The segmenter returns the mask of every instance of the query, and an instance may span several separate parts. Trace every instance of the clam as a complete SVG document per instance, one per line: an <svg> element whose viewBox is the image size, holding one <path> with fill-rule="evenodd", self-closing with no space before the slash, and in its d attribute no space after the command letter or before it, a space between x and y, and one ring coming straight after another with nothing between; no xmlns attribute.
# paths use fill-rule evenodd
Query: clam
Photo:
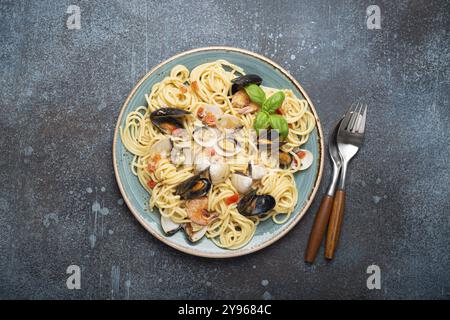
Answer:
<svg viewBox="0 0 450 320"><path fill-rule="evenodd" d="M189 149L185 148L174 148L171 150L170 157L171 161L174 165L178 166L181 165L186 162L187 158L187 152L189 152Z"/></svg>
<svg viewBox="0 0 450 320"><path fill-rule="evenodd" d="M234 130L242 127L243 126L241 120L237 117L229 114L225 114L221 116L221 117L217 119L216 124L217 128L218 128L225 131L226 130Z"/></svg>
<svg viewBox="0 0 450 320"><path fill-rule="evenodd" d="M224 181L228 176L230 172L230 168L228 164L224 162L222 157L217 156L213 156L211 159L211 163L209 169L209 173L210 179L213 184L218 184Z"/></svg>
<svg viewBox="0 0 450 320"><path fill-rule="evenodd" d="M255 74L248 74L236 78L230 81L233 83L231 90L232 95L233 94L239 90L244 88L246 86L252 84L260 85L262 83L263 79L259 76Z"/></svg>
<svg viewBox="0 0 450 320"><path fill-rule="evenodd" d="M233 173L231 176L231 182L232 184L238 192L238 193L243 194L247 193L250 189L253 182L252 178L241 173Z"/></svg>
<svg viewBox="0 0 450 320"><path fill-rule="evenodd" d="M194 129L193 136L194 141L198 144L203 147L211 147L216 143L218 138L218 134L216 130L212 128L207 126L202 126L204 127L198 127Z"/></svg>
<svg viewBox="0 0 450 320"><path fill-rule="evenodd" d="M313 161L314 158L312 153L308 150L304 149L295 149L294 152L300 158L300 162L301 161L299 170L305 170L309 168L312 165ZM296 167L296 164L293 163L293 166Z"/></svg>
<svg viewBox="0 0 450 320"><path fill-rule="evenodd" d="M198 108L197 115L202 121L205 124L209 126L215 126L216 124L217 119L221 117L223 115L223 111L222 110L219 106L215 105L206 105L206 106Z"/></svg>
<svg viewBox="0 0 450 320"><path fill-rule="evenodd" d="M207 227L206 226L201 228L201 229L194 231L192 224L186 224L184 227L185 232L190 242L196 242L198 241L205 235L207 231Z"/></svg>
<svg viewBox="0 0 450 320"><path fill-rule="evenodd" d="M162 108L154 111L150 114L150 119L153 125L154 125L164 133L166 134L170 134L177 129L182 129L183 125L180 119L185 116L191 113L182 109L172 108Z"/></svg>
<svg viewBox="0 0 450 320"><path fill-rule="evenodd" d="M166 235L172 235L178 231L181 227L181 225L172 221L173 220L169 218L161 215L161 226L163 230Z"/></svg>
<svg viewBox="0 0 450 320"><path fill-rule="evenodd" d="M267 172L267 170L265 166L261 164L257 164L253 162L249 162L248 166L249 174L253 180L258 180L262 179Z"/></svg>
<svg viewBox="0 0 450 320"><path fill-rule="evenodd" d="M228 136L225 136L217 140L215 147L214 146L216 153L224 157L230 157L236 155L241 149L241 147L238 141L232 137Z"/></svg>
<svg viewBox="0 0 450 320"><path fill-rule="evenodd" d="M209 168L211 164L211 161L210 156L209 156L203 152L201 152L197 154L194 159L194 169L195 173L199 173L203 172Z"/></svg>
<svg viewBox="0 0 450 320"><path fill-rule="evenodd" d="M242 215L246 216L250 216L263 215L271 210L275 207L276 201L272 196L268 195L257 195L256 190L252 190L242 197L240 201L238 202L237 209Z"/></svg>
<svg viewBox="0 0 450 320"><path fill-rule="evenodd" d="M160 140L151 146L150 149L149 153L152 155L159 154L164 157L168 157L173 147L171 140L169 137L164 137L164 138Z"/></svg>

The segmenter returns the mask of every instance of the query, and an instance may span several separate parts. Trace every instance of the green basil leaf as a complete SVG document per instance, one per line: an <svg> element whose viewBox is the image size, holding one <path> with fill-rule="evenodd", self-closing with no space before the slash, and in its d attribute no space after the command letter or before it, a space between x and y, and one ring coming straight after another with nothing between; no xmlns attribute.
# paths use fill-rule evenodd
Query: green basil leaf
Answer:
<svg viewBox="0 0 450 320"><path fill-rule="evenodd" d="M256 116L254 123L254 127L258 134L259 134L259 130L268 128L270 125L270 116L267 112L261 111L257 113Z"/></svg>
<svg viewBox="0 0 450 320"><path fill-rule="evenodd" d="M285 98L285 96L283 92L282 91L278 91L271 96L263 103L262 108L265 111L271 114L275 112L282 104Z"/></svg>
<svg viewBox="0 0 450 320"><path fill-rule="evenodd" d="M257 85L255 84L250 84L244 88L251 101L258 104L258 105L262 106L266 98L264 91Z"/></svg>
<svg viewBox="0 0 450 320"><path fill-rule="evenodd" d="M272 114L269 119L271 128L274 129L278 130L279 132L280 137L287 137L287 136L289 132L289 128L288 124L286 120L283 116L276 114Z"/></svg>

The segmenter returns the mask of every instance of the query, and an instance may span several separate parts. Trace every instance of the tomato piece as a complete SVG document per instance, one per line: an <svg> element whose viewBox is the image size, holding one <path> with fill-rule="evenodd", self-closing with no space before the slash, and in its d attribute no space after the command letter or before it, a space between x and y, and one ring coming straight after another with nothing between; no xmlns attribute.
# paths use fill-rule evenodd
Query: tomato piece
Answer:
<svg viewBox="0 0 450 320"><path fill-rule="evenodd" d="M173 124L167 123L164 123L160 124L160 127L164 130L170 133L172 133L174 130L179 129Z"/></svg>
<svg viewBox="0 0 450 320"><path fill-rule="evenodd" d="M181 86L179 89L181 93L185 94L186 92L187 94L187 88L185 86Z"/></svg>
<svg viewBox="0 0 450 320"><path fill-rule="evenodd" d="M198 91L199 89L198 85L196 81L193 81L191 84L191 86L194 91Z"/></svg>
<svg viewBox="0 0 450 320"><path fill-rule="evenodd" d="M306 152L305 152L301 150L302 151L300 151L296 153L299 158L302 159L306 156Z"/></svg>
<svg viewBox="0 0 450 320"><path fill-rule="evenodd" d="M277 108L279 109L276 109L275 113L281 115L283 115L283 112L281 108Z"/></svg>
<svg viewBox="0 0 450 320"><path fill-rule="evenodd" d="M217 153L216 152L214 148L210 148L209 150L210 156L213 156Z"/></svg>
<svg viewBox="0 0 450 320"><path fill-rule="evenodd" d="M154 182L156 181L150 180L147 182L147 186L151 189L153 189L156 185L158 183Z"/></svg>
<svg viewBox="0 0 450 320"><path fill-rule="evenodd" d="M161 156L158 152L158 154L155 154L152 158L153 162L156 164L161 160Z"/></svg>
<svg viewBox="0 0 450 320"><path fill-rule="evenodd" d="M201 107L200 108L199 107L197 111L197 115L199 118L203 118L204 116L204 109L205 108Z"/></svg>
<svg viewBox="0 0 450 320"><path fill-rule="evenodd" d="M149 163L147 167L148 171L151 173L155 172L156 168L156 167L153 163Z"/></svg>
<svg viewBox="0 0 450 320"><path fill-rule="evenodd" d="M239 198L239 196L237 193L225 199L225 201L226 205L230 205L234 203L238 202Z"/></svg>
<svg viewBox="0 0 450 320"><path fill-rule="evenodd" d="M202 120L206 125L211 126L215 126L216 118L214 115L214 114L208 112L204 117Z"/></svg>

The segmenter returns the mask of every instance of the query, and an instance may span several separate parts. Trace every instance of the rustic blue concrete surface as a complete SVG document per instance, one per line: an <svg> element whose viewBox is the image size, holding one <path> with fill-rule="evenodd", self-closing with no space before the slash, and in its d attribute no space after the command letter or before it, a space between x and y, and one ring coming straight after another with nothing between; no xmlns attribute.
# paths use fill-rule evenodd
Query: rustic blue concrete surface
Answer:
<svg viewBox="0 0 450 320"><path fill-rule="evenodd" d="M450 298L450 199L449 96L450 62L448 1L163 1L2 1L0 5L0 111L0 298L111 299L144 298L242 298L269 299L314 298L338 299ZM142 228L126 208L116 185L111 160L111 149L114 126L120 108L131 88L152 66L181 51L208 45L226 45L244 48L268 56L289 70L302 84L314 102L327 134L336 119L354 99L362 96L370 108L364 149L352 163L348 185L348 199L341 241L336 260L328 263L320 256L312 267L303 262L304 248L319 202L315 202L307 217L284 238L272 246L255 254L230 260L207 260L177 252L156 240ZM366 7L372 4L381 6L382 30L367 30L366 25ZM66 289L66 269L72 263L82 268L81 290ZM380 290L368 290L366 269L371 263L381 267L382 286ZM71 4L81 7L81 30L66 29L67 7ZM327 163L320 194L325 190L330 171ZM93 211L98 209L102 213L95 222ZM98 238L91 239L95 227Z"/></svg>

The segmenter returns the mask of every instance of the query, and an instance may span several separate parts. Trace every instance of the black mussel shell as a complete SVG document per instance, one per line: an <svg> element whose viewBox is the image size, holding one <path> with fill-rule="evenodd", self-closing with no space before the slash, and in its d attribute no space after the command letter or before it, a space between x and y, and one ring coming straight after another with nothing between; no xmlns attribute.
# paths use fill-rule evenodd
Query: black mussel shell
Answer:
<svg viewBox="0 0 450 320"><path fill-rule="evenodd" d="M185 116L191 113L187 111L182 109L174 108L170 108L166 107L168 108L161 108L154 111L150 114L150 118L153 119L160 117L167 117L169 116L173 118L177 118Z"/></svg>
<svg viewBox="0 0 450 320"><path fill-rule="evenodd" d="M162 108L154 111L150 115L150 119L153 124L160 129L163 133L167 134L171 134L173 130L180 128L184 128L180 118L191 113L182 109L172 108Z"/></svg>
<svg viewBox="0 0 450 320"><path fill-rule="evenodd" d="M170 134L176 129L183 128L183 126L182 122L175 118L174 118L167 116L165 117L161 117L151 118L151 120L152 124L156 126L160 131L166 134Z"/></svg>
<svg viewBox="0 0 450 320"><path fill-rule="evenodd" d="M250 84L253 84L260 85L263 81L261 77L255 74L248 74L236 78L230 81L233 83L231 90L232 95L241 89Z"/></svg>
<svg viewBox="0 0 450 320"><path fill-rule="evenodd" d="M176 188L175 193L181 197L181 199L186 200L199 198L206 195L209 191L211 187L211 181L206 178L201 178L199 174L190 178L179 184Z"/></svg>
<svg viewBox="0 0 450 320"><path fill-rule="evenodd" d="M256 190L252 190L241 198L242 199L238 202L237 209L241 214L245 216L249 216L262 215L268 212L274 208L276 203L275 199L269 195L257 195Z"/></svg>

